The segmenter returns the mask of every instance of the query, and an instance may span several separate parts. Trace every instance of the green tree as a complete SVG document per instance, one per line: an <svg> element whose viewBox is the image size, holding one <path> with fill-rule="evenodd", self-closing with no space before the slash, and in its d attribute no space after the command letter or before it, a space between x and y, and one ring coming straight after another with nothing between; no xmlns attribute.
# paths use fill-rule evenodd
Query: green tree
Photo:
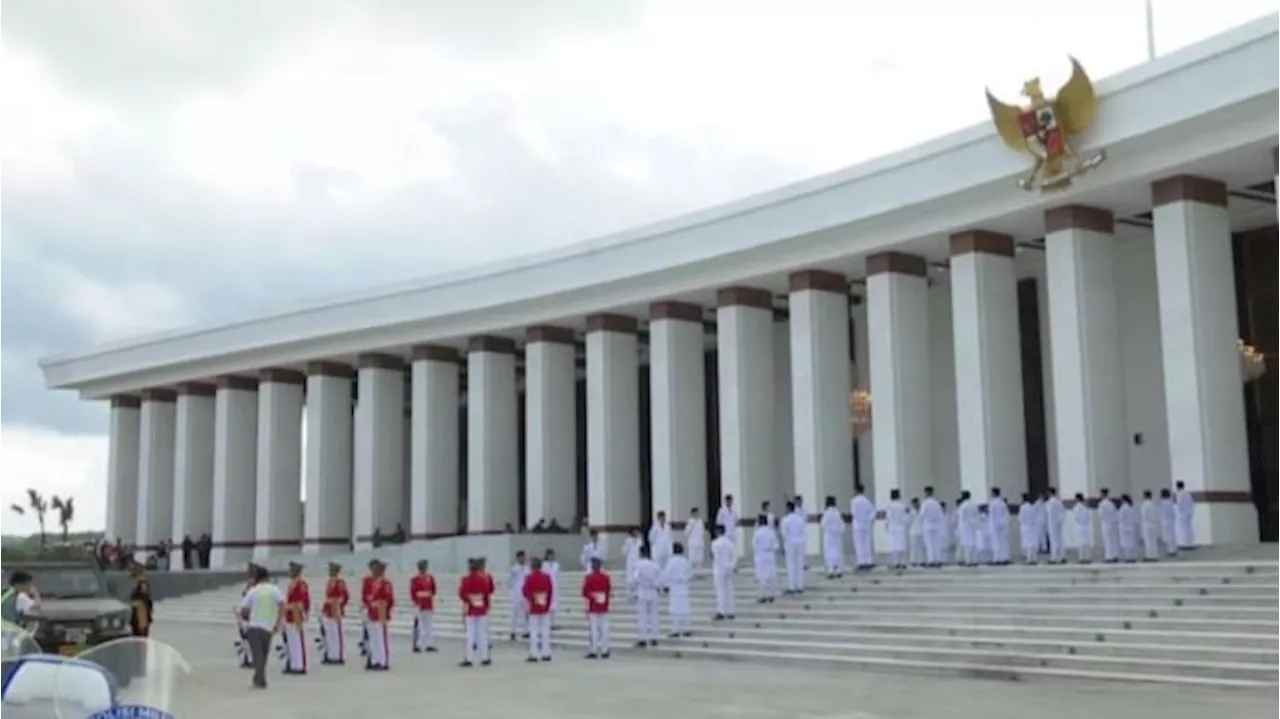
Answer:
<svg viewBox="0 0 1280 719"><path fill-rule="evenodd" d="M25 509L19 505L15 504L11 505L11 510L20 515L26 515L26 508L35 514L40 530L40 543L42 548L47 545L46 518L49 507L48 503L40 493L33 488L28 488L27 493L28 503Z"/></svg>
<svg viewBox="0 0 1280 719"><path fill-rule="evenodd" d="M62 540L65 544L69 539L69 529L75 515L75 506L73 497L61 497L54 495L50 501L50 507L58 512L57 518L62 534Z"/></svg>

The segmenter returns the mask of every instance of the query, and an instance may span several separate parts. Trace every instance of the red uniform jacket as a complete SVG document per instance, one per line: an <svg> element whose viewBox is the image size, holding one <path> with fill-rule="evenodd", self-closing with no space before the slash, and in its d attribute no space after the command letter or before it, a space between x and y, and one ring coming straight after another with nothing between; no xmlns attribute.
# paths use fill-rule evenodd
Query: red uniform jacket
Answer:
<svg viewBox="0 0 1280 719"><path fill-rule="evenodd" d="M369 590L369 598L367 602L367 619L372 622L388 622L391 617L391 610L394 605L394 590L389 580L382 578L372 578Z"/></svg>
<svg viewBox="0 0 1280 719"><path fill-rule="evenodd" d="M370 574L363 577L361 583L361 602L362 606L367 611L370 603L375 577Z"/></svg>
<svg viewBox="0 0 1280 719"><path fill-rule="evenodd" d="M411 578L409 590L414 606L421 611L434 611L434 598L437 590L434 576L429 573L421 574L416 574Z"/></svg>
<svg viewBox="0 0 1280 719"><path fill-rule="evenodd" d="M463 603L467 616L487 616L489 611L494 588L492 578L482 574L469 574L464 576L460 582L458 592L459 598Z"/></svg>
<svg viewBox="0 0 1280 719"><path fill-rule="evenodd" d="M310 611L310 593L309 588L305 580L299 578L291 581L286 594L285 615L284 622L296 625L300 625L304 623Z"/></svg>
<svg viewBox="0 0 1280 719"><path fill-rule="evenodd" d="M601 571L592 571L585 576L582 588L582 595L586 601L588 614L605 614L609 613L611 597L611 581L609 575Z"/></svg>
<svg viewBox="0 0 1280 719"><path fill-rule="evenodd" d="M345 608L349 601L349 594L345 580L340 577L333 577L328 580L325 589L325 601L322 614L327 618L334 619L341 619L345 613Z"/></svg>
<svg viewBox="0 0 1280 719"><path fill-rule="evenodd" d="M521 593L528 604L528 614L535 616L544 615L549 613L552 601L553 584L550 576L538 569L531 572L526 576Z"/></svg>

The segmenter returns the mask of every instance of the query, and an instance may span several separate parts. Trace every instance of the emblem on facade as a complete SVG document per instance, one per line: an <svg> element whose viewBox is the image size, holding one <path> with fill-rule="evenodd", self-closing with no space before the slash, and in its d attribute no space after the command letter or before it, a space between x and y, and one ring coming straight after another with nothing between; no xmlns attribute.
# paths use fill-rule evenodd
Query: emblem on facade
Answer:
<svg viewBox="0 0 1280 719"><path fill-rule="evenodd" d="M1024 82L1022 93L1029 103L1021 107L1003 103L988 90L986 94L993 121L1003 142L1014 151L1032 156L1034 163L1032 170L1017 182L1023 190L1044 192L1065 189L1077 177L1099 165L1105 160L1105 151L1099 151L1088 157L1079 156L1071 147L1071 139L1086 130L1093 122L1097 104L1093 84L1076 58L1071 58L1072 74L1053 99L1047 98L1042 91L1039 77Z"/></svg>

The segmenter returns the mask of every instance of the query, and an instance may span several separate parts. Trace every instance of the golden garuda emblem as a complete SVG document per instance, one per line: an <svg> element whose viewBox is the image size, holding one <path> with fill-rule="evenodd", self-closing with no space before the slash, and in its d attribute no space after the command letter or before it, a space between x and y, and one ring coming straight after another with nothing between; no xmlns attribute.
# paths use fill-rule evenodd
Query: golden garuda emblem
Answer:
<svg viewBox="0 0 1280 719"><path fill-rule="evenodd" d="M1072 149L1070 142L1072 137L1085 131L1093 123L1097 103L1093 84L1079 62L1072 57L1072 74L1053 99L1046 98L1042 91L1039 77L1024 82L1022 94L1030 102L1023 107L1003 103L988 90L986 94L994 124L1003 142L1014 151L1031 155L1035 162L1032 170L1018 181L1019 188L1030 191L1052 191L1067 188L1074 178L1096 167L1105 160L1105 151L1100 151L1084 159Z"/></svg>

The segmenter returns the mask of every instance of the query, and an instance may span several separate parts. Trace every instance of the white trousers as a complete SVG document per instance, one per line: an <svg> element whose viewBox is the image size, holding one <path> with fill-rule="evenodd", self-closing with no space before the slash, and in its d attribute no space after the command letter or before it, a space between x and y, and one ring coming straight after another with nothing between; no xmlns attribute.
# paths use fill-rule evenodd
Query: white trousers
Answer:
<svg viewBox="0 0 1280 719"><path fill-rule="evenodd" d="M1009 552L1009 547L1008 526L998 527L992 526L989 530L991 545L991 561L995 563L1004 563L1010 561Z"/></svg>
<svg viewBox="0 0 1280 719"><path fill-rule="evenodd" d="M1142 533L1143 547L1145 560L1154 561L1159 558L1159 531L1157 527L1144 527Z"/></svg>
<svg viewBox="0 0 1280 719"><path fill-rule="evenodd" d="M843 534L828 533L822 536L822 550L824 565L827 574L841 574L844 569L844 556L842 542Z"/></svg>
<svg viewBox="0 0 1280 719"><path fill-rule="evenodd" d="M510 599L511 604L510 613L510 633L519 636L528 633L528 615L527 604L525 600L522 596L512 596Z"/></svg>
<svg viewBox="0 0 1280 719"><path fill-rule="evenodd" d="M689 588L687 584L670 586L668 597L668 611L673 635L691 631L691 605L689 593Z"/></svg>
<svg viewBox="0 0 1280 719"><path fill-rule="evenodd" d="M477 661L488 661L490 656L489 651L490 646L488 620L488 616L473 616L467 615L464 620L465 633L464 652L464 660L473 663Z"/></svg>
<svg viewBox="0 0 1280 719"><path fill-rule="evenodd" d="M1194 531L1193 516L1183 514L1179 513L1177 517L1176 530L1176 538L1178 546L1182 548L1190 548L1195 546L1195 538Z"/></svg>
<svg viewBox="0 0 1280 719"><path fill-rule="evenodd" d="M307 668L307 654L305 640L305 626L298 624L285 624L282 631L285 653L286 671L305 672Z"/></svg>
<svg viewBox="0 0 1280 719"><path fill-rule="evenodd" d="M939 565L944 562L943 551L943 544L945 529L940 530L926 526L923 531L922 537L925 551L925 565Z"/></svg>
<svg viewBox="0 0 1280 719"><path fill-rule="evenodd" d="M390 667L390 646L387 622L369 622L367 626L367 666L373 666Z"/></svg>
<svg viewBox="0 0 1280 719"><path fill-rule="evenodd" d="M1034 563L1038 560L1039 546L1039 536L1034 525L1024 524L1020 524L1020 541L1022 556L1023 560L1028 563Z"/></svg>
<svg viewBox="0 0 1280 719"><path fill-rule="evenodd" d="M861 567L868 567L875 564L875 556L872 538L872 527L855 527L853 531L854 552L856 561L856 566Z"/></svg>
<svg viewBox="0 0 1280 719"><path fill-rule="evenodd" d="M1113 561L1119 559L1119 534L1118 523L1114 523L1110 525L1102 524L1103 557L1105 561Z"/></svg>
<svg viewBox="0 0 1280 719"><path fill-rule="evenodd" d="M736 614L733 579L733 575L731 570L716 568L713 576L717 613L728 616Z"/></svg>
<svg viewBox="0 0 1280 719"><path fill-rule="evenodd" d="M345 650L342 619L338 618L321 617L321 622L325 661L333 662L343 662L345 658Z"/></svg>
<svg viewBox="0 0 1280 719"><path fill-rule="evenodd" d="M1165 546L1167 554L1171 556L1176 555L1178 550L1178 545L1176 539L1176 530L1173 522L1167 522L1162 520L1161 531L1162 540Z"/></svg>
<svg viewBox="0 0 1280 719"><path fill-rule="evenodd" d="M537 658L549 658L551 654L551 637L552 633L551 616L548 612L547 614L530 614L528 619L530 656Z"/></svg>
<svg viewBox="0 0 1280 719"><path fill-rule="evenodd" d="M754 567L758 590L758 597L763 598L771 598L776 596L777 588L777 576L775 559L772 553L761 555L755 555L754 560Z"/></svg>
<svg viewBox="0 0 1280 719"><path fill-rule="evenodd" d="M697 570L702 569L705 559L705 546L701 543L693 544L692 542L686 549L688 559L692 569Z"/></svg>
<svg viewBox="0 0 1280 719"><path fill-rule="evenodd" d="M1064 561L1066 557L1063 539L1063 529L1061 523L1051 523L1048 528L1048 535L1050 560L1054 562L1059 562Z"/></svg>
<svg viewBox="0 0 1280 719"><path fill-rule="evenodd" d="M637 633L639 641L646 641L657 640L659 635L659 616L658 599L656 595L637 597L636 603L637 619Z"/></svg>
<svg viewBox="0 0 1280 719"><path fill-rule="evenodd" d="M422 651L434 647L433 617L434 613L430 610L418 610L414 616L413 639L412 647L416 651Z"/></svg>
<svg viewBox="0 0 1280 719"><path fill-rule="evenodd" d="M805 544L798 542L788 542L785 547L784 558L786 569L788 591L802 591L804 587L804 572Z"/></svg>
<svg viewBox="0 0 1280 719"><path fill-rule="evenodd" d="M590 613L588 617L589 641L590 653L598 655L610 653L610 623L608 614L600 613Z"/></svg>
<svg viewBox="0 0 1280 719"><path fill-rule="evenodd" d="M925 559L925 553L923 533L917 534L908 534L908 563L912 565L918 565L923 563Z"/></svg>

